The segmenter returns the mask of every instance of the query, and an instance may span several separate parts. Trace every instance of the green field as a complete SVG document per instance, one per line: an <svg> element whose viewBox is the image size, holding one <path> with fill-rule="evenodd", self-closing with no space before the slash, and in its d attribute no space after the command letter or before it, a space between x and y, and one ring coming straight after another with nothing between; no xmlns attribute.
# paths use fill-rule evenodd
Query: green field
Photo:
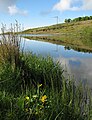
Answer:
<svg viewBox="0 0 92 120"><path fill-rule="evenodd" d="M29 39L34 39L47 41L55 43L64 45L65 46L67 47L65 48L69 47L79 51L90 52L92 52L92 20L88 20L86 21L74 22L68 23L64 23L56 25L49 26L45 27L30 29L23 31L23 34L52 34L49 36L50 35L46 36L43 36L45 35L41 36L31 37L27 35L28 36L24 36Z"/></svg>

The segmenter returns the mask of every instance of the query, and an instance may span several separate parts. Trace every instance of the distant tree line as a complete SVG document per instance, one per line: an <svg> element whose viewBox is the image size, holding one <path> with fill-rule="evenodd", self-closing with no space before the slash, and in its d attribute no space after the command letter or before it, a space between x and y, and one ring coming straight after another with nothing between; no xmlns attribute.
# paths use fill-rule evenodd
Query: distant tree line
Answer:
<svg viewBox="0 0 92 120"><path fill-rule="evenodd" d="M67 23L80 21L92 20L92 16L86 16L84 17L80 17L73 19L73 20L69 18L70 19L65 19L65 21L63 22Z"/></svg>

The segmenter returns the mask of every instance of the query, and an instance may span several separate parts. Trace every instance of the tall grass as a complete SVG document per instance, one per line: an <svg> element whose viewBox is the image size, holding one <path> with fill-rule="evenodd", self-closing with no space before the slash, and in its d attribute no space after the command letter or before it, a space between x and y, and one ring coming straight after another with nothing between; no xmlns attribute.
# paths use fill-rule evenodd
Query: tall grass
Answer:
<svg viewBox="0 0 92 120"><path fill-rule="evenodd" d="M44 58L40 56L37 56L31 53L23 53L23 51L20 51L20 44L21 40L18 35L17 33L18 32L18 28L16 28L17 32L13 28L8 34L7 36L6 36L3 29L3 31L2 38L0 46L0 77L0 120L91 120L92 108L90 91L87 86L83 86L82 84L76 85L74 81L69 79L67 80L63 75L64 71L59 63L54 62L52 58L50 57ZM16 20L16 27L18 27L18 24Z"/></svg>

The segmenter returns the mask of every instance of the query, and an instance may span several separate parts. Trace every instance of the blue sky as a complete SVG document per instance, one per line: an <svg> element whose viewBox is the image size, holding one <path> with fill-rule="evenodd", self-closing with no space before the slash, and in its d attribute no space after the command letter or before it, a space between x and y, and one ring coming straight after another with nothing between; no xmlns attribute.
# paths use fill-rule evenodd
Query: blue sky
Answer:
<svg viewBox="0 0 92 120"><path fill-rule="evenodd" d="M65 22L64 21L64 19L69 18L73 18L81 16L85 16L88 15L88 16L92 15L92 0L0 0L0 23L4 23L8 25L9 27L10 23L14 23L15 22L15 18L19 23L23 24L24 28L31 28L36 27L49 25L56 24L56 18L53 17L58 16L59 18L59 23Z"/></svg>

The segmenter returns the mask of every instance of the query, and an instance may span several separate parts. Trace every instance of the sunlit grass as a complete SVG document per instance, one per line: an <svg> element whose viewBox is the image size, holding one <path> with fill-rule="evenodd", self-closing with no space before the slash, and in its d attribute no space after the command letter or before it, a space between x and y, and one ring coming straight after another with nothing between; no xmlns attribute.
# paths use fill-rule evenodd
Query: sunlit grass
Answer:
<svg viewBox="0 0 92 120"><path fill-rule="evenodd" d="M56 25L55 25L44 27L32 29L27 30L23 31L23 33L25 36L25 38L31 39L35 39L39 40L48 41L54 43L60 44L66 46L68 46L75 50L90 52L92 52L92 20L89 20L87 21L74 22L68 23L64 23ZM26 34L47 34L47 36L29 36L27 35L26 37Z"/></svg>
<svg viewBox="0 0 92 120"><path fill-rule="evenodd" d="M92 114L91 93L87 86L82 84L76 85L74 81L70 79L66 79L63 74L64 71L59 63L56 62L49 56L45 58L41 56L37 56L34 54L30 53L26 53L26 54L21 51L20 50L20 43L18 37L14 36L13 37L13 32L10 37L8 42L6 41L6 37L3 33L3 37L5 41L5 42L1 41L0 56L1 54L0 63L0 120L91 120L92 118Z"/></svg>

